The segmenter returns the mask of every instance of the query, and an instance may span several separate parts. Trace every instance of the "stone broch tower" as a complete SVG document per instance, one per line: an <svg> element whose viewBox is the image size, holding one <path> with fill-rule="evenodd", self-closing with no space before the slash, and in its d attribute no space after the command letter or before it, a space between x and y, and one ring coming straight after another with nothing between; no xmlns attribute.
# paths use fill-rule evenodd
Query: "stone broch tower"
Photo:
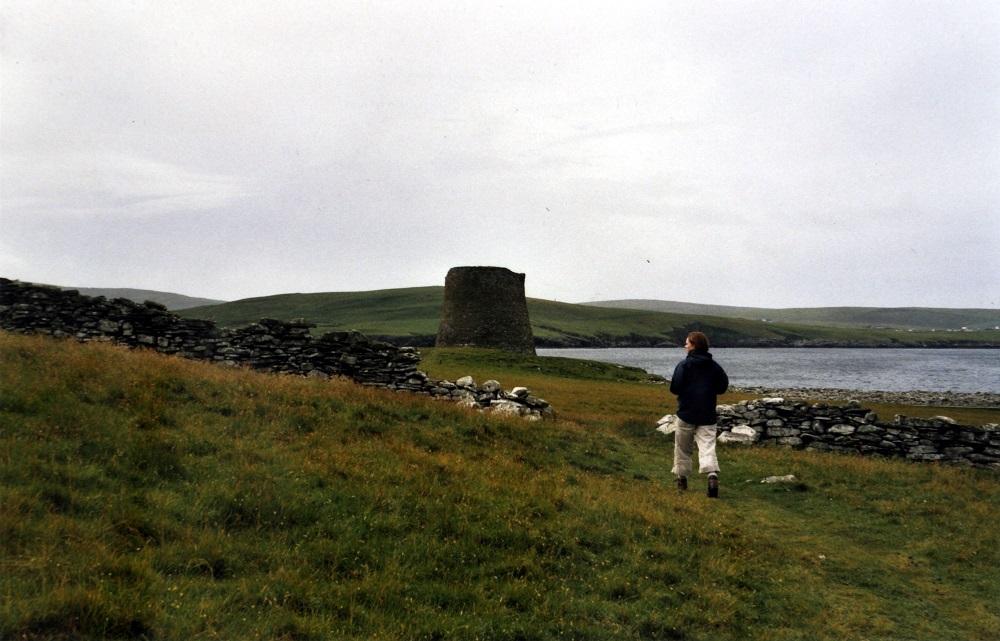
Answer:
<svg viewBox="0 0 1000 641"><path fill-rule="evenodd" d="M457 267L450 269L446 277L443 307L436 342L438 347L465 346L496 348L519 353L535 354L533 335L529 320L524 287L525 276L501 267L478 267Z"/></svg>

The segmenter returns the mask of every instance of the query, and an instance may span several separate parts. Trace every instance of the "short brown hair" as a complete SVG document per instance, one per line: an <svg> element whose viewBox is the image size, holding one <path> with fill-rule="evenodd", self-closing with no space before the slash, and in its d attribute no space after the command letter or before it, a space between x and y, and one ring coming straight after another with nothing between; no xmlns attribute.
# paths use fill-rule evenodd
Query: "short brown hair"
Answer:
<svg viewBox="0 0 1000 641"><path fill-rule="evenodd" d="M703 333L699 331L692 331L687 336L687 340L690 341L696 350L709 350L709 342L707 336Z"/></svg>

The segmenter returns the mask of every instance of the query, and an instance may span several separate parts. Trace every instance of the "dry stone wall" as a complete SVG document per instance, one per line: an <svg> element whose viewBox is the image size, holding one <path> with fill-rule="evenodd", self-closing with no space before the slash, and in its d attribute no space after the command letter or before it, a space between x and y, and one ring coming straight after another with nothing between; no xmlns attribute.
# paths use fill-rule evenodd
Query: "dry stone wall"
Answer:
<svg viewBox="0 0 1000 641"><path fill-rule="evenodd" d="M865 403L916 405L931 405L943 407L966 407L1000 409L1000 393L989 392L923 391L919 390L897 391L871 390L855 390L839 388L783 388L752 386L731 386L728 391L763 397L782 397L786 399L809 399L815 401L842 402L846 399L853 399Z"/></svg>
<svg viewBox="0 0 1000 641"><path fill-rule="evenodd" d="M357 332L331 332L316 338L309 332L314 325L303 320L285 321L266 319L239 329L220 329L211 321L180 318L153 301L139 304L127 299L83 296L78 292L0 278L0 329L27 334L41 334L87 342L92 341L111 342L133 348L147 348L166 354L271 372L326 378L336 376L346 377L364 385L421 394L458 402L484 410L536 419L554 414L546 401L532 396L522 387L505 392L497 381L488 381L479 387L471 379L455 382L433 380L417 368L421 357L416 349L372 340Z"/></svg>
<svg viewBox="0 0 1000 641"><path fill-rule="evenodd" d="M864 408L856 400L841 406L823 403L787 402L782 398L765 398L758 400L718 406L720 435L719 442L743 442L775 445L817 451L829 451L903 458L916 461L938 461L963 465L1000 469L1000 426L993 424L982 426L961 425L946 417L923 419L897 415L891 422L882 422L874 412Z"/></svg>

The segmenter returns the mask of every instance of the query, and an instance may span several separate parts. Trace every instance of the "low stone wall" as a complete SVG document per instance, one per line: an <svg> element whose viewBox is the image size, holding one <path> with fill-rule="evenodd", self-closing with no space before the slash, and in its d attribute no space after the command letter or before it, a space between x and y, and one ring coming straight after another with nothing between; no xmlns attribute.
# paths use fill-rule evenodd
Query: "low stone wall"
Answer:
<svg viewBox="0 0 1000 641"><path fill-rule="evenodd" d="M729 391L743 393L763 397L781 397L787 400L841 402L847 399L853 399L865 403L901 404L906 405L929 405L947 407L1000 408L1000 393L986 392L926 391L917 390L893 391L858 390L833 388L780 388L753 386L730 386Z"/></svg>
<svg viewBox="0 0 1000 641"><path fill-rule="evenodd" d="M718 405L720 442L743 442L767 444L817 451L829 451L898 457L919 461L938 461L963 465L1000 469L1000 425L992 424L979 427L962 425L947 417L926 419L895 416L892 422L884 422L874 413L854 401L842 406L821 403L787 402L782 398L766 398L732 405Z"/></svg>
<svg viewBox="0 0 1000 641"><path fill-rule="evenodd" d="M212 321L184 319L151 302L140 304L124 298L108 299L81 295L77 292L0 278L0 328L17 333L49 335L86 342L92 341L111 342L133 348L147 348L166 354L265 371L317 377L343 376L365 385L422 394L457 401L486 410L538 419L553 414L548 402L531 396L524 387L505 392L496 381L487 381L481 388L469 379L464 385L432 379L418 369L420 355L416 349L368 339L360 332L331 332L314 339L309 330L316 325L301 320L285 321L266 319L239 329L219 329Z"/></svg>

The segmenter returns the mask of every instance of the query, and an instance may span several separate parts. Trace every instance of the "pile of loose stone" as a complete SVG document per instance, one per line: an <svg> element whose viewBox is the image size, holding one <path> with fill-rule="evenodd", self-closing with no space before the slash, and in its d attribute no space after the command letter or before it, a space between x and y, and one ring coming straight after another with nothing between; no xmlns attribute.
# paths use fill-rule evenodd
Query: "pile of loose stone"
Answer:
<svg viewBox="0 0 1000 641"><path fill-rule="evenodd" d="M157 303L148 302L139 304L127 299L83 296L76 291L43 286L0 278L0 329L27 334L43 334L86 342L94 341L107 342L231 366L242 366L263 371L323 378L341 376L368 386L415 393L446 399L500 414L521 416L531 420L554 415L547 402L530 395L526 388L518 387L504 393L497 381L488 381L478 388L469 376L454 382L434 380L418 369L420 356L416 349L373 340L356 331L331 332L316 338L309 332L315 325L302 320L285 321L266 319L238 329L219 329L210 321L181 318Z"/></svg>
<svg viewBox="0 0 1000 641"><path fill-rule="evenodd" d="M442 398L446 397L455 400L462 406L483 409L501 415L520 416L528 420L537 420L554 417L554 412L548 402L531 394L527 387L515 387L509 391L504 391L497 380L487 380L479 387L471 376L465 376L453 382L445 380L432 382L433 387L428 391L431 395Z"/></svg>
<svg viewBox="0 0 1000 641"><path fill-rule="evenodd" d="M896 415L891 423L880 422L878 416L854 400L840 406L823 403L786 402L784 398L766 398L730 405L718 405L720 442L738 442L772 444L800 449L870 454L924 461L937 461L1000 469L1000 425L990 424L979 427L958 424L951 418L942 416L926 419Z"/></svg>

